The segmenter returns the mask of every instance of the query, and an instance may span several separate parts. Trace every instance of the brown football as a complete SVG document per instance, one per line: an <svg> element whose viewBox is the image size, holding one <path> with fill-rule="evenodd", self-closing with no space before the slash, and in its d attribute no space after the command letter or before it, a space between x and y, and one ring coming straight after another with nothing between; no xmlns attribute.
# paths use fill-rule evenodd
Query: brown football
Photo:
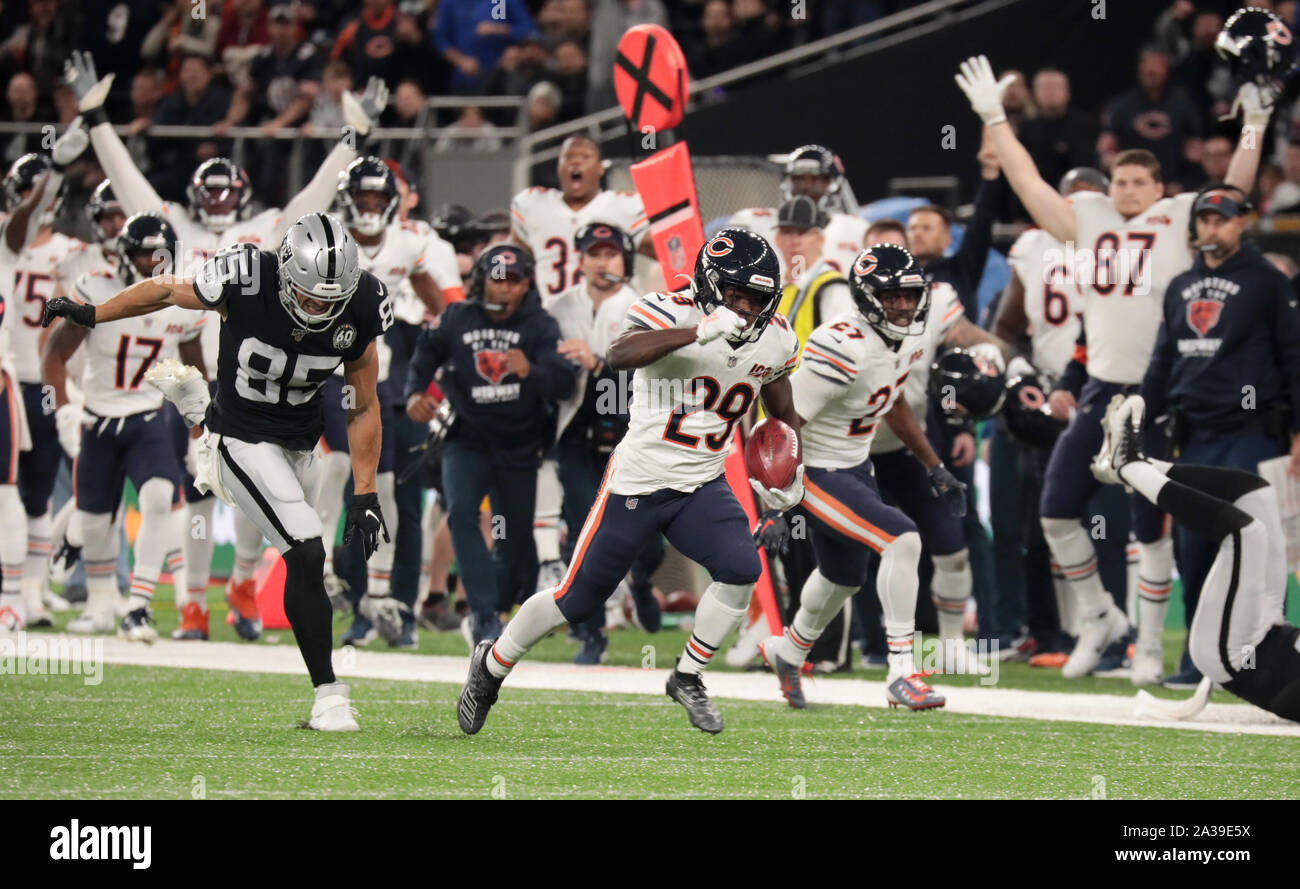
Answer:
<svg viewBox="0 0 1300 889"><path fill-rule="evenodd" d="M779 419L767 418L755 425L745 446L745 460L747 469L751 477L759 481L764 487L782 489L789 485L794 479L797 468L801 461L798 439L793 429Z"/></svg>

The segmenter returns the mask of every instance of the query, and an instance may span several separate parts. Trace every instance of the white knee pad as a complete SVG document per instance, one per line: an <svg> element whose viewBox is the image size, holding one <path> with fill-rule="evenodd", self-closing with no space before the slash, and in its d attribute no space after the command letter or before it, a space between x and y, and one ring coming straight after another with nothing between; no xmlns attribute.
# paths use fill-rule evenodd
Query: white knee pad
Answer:
<svg viewBox="0 0 1300 889"><path fill-rule="evenodd" d="M753 584L730 584L714 582L707 587L705 595L711 595L717 603L728 609L743 613L748 607L754 586Z"/></svg>
<svg viewBox="0 0 1300 889"><path fill-rule="evenodd" d="M969 558L967 549L962 549L957 552L945 555L932 555L931 558L936 571L956 573L969 569Z"/></svg>
<svg viewBox="0 0 1300 889"><path fill-rule="evenodd" d="M1044 534L1050 545L1053 541L1059 541L1067 539L1073 534L1082 530L1079 520L1074 518L1056 518L1042 517L1040 521Z"/></svg>
<svg viewBox="0 0 1300 889"><path fill-rule="evenodd" d="M174 484L169 480L155 477L147 480L140 488L137 495L142 517L169 513L172 509L175 490Z"/></svg>

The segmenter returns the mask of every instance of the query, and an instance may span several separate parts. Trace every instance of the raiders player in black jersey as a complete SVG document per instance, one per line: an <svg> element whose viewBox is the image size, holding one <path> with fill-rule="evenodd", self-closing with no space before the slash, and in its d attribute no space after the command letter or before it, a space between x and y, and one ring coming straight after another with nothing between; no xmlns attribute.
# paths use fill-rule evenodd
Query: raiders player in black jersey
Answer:
<svg viewBox="0 0 1300 889"><path fill-rule="evenodd" d="M97 307L58 297L47 304L43 324L61 316L87 327L158 311L168 304L222 315L216 394L206 412L206 430L195 481L244 513L280 551L286 564L285 609L317 694L308 726L324 731L357 731L346 683L337 683L331 664L332 612L323 582L324 551L321 522L306 493L314 488L312 450L323 431L322 384L342 361L346 383L355 397L347 419L355 492L347 512L344 543L360 532L367 559L387 532L376 493L375 478L381 440L380 407L376 392L378 361L374 340L393 323L392 303L382 282L359 267L356 243L337 219L321 212L302 216L287 233L277 255L245 243L216 253L190 278L159 276L134 284Z"/></svg>

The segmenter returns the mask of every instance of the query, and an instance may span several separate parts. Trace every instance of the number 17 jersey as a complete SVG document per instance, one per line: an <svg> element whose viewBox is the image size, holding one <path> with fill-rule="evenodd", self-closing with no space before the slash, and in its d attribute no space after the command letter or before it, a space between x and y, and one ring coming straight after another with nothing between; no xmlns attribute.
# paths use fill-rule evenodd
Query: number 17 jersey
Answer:
<svg viewBox="0 0 1300 889"><path fill-rule="evenodd" d="M761 387L790 373L798 361L799 341L784 317L774 314L757 342L744 344L734 350L722 337L706 344L690 343L635 371L628 432L615 450L610 466L609 491L621 495L640 495L667 488L690 493L723 473L735 429L758 397ZM703 315L686 293L652 293L633 303L626 317L627 330L664 330L696 327Z"/></svg>
<svg viewBox="0 0 1300 889"><path fill-rule="evenodd" d="M209 309L226 309L221 327L217 371L217 393L208 410L207 425L212 431L250 443L271 442L293 450L310 451L323 433L322 384L341 363L360 359L371 342L392 324L392 305L384 285L372 274L362 270L358 287L341 314L325 330L305 332L298 328L281 302L277 255L242 244L221 251L204 263L195 278L194 293Z"/></svg>

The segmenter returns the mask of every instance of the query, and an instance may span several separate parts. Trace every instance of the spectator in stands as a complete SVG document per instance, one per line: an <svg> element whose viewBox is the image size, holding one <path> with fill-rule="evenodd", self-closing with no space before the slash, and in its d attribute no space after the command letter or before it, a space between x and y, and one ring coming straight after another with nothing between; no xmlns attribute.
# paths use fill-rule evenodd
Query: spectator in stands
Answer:
<svg viewBox="0 0 1300 889"><path fill-rule="evenodd" d="M141 58L152 65L165 66L166 72L164 92L169 92L174 88L182 57L196 55L216 59L216 48L222 20L216 13L215 5L209 10L212 14L195 18L193 0L176 0L164 12L161 19L148 32L141 47Z"/></svg>
<svg viewBox="0 0 1300 889"><path fill-rule="evenodd" d="M1296 212L1300 207L1300 142L1293 141L1288 143L1284 151L1282 167L1283 179L1271 193L1267 212L1272 214Z"/></svg>
<svg viewBox="0 0 1300 889"><path fill-rule="evenodd" d="M781 19L778 13L768 8L764 0L733 0L732 9L736 34L744 50L742 64L766 58L787 48L786 36L781 27Z"/></svg>
<svg viewBox="0 0 1300 889"><path fill-rule="evenodd" d="M550 80L560 89L562 100L559 117L561 121L572 120L582 115L586 89L589 75L586 52L576 41L565 41L555 47L554 58Z"/></svg>
<svg viewBox="0 0 1300 889"><path fill-rule="evenodd" d="M162 95L161 73L156 69L143 69L135 74L131 82L130 96L131 106L131 120L128 126L129 134L133 136L144 131L150 123L158 102Z"/></svg>
<svg viewBox="0 0 1300 889"><path fill-rule="evenodd" d="M231 97L229 91L214 79L209 60L200 56L187 56L182 60L179 71L177 88L158 103L153 119L154 125L182 125L211 127L215 135L219 135L216 124L224 120L230 107ZM156 191L165 199L185 204L185 189L189 176L201 161L230 152L229 143L212 140L150 138L156 148L158 165L148 176Z"/></svg>
<svg viewBox="0 0 1300 889"><path fill-rule="evenodd" d="M742 52L735 30L730 4L725 0L710 0L704 6L701 14L700 25L702 36L701 42L692 49L688 58L689 67L692 77L701 79L738 65Z"/></svg>
<svg viewBox="0 0 1300 889"><path fill-rule="evenodd" d="M48 120L51 112L42 113L38 101L38 93L35 79L27 72L19 72L10 77L6 90L7 105L3 119L7 122L22 123L37 123ZM22 155L38 150L41 146L41 132L7 135L0 138L0 164L5 170Z"/></svg>
<svg viewBox="0 0 1300 889"><path fill-rule="evenodd" d="M38 102L52 102L55 87L62 83L63 64L73 48L77 47L80 30L76 8L66 9L61 7L60 0L28 0L28 23L17 28L12 35L0 43L0 72L12 73L22 71L31 74L37 86Z"/></svg>
<svg viewBox="0 0 1300 889"><path fill-rule="evenodd" d="M549 81L542 81L530 90L526 100L525 113L527 130L531 133L559 123L559 114L562 104L562 96L559 88Z"/></svg>
<svg viewBox="0 0 1300 889"><path fill-rule="evenodd" d="M1191 51L1192 45L1191 33L1193 20L1197 13L1196 7L1192 0L1176 0L1155 20L1153 45L1172 59L1179 60Z"/></svg>
<svg viewBox="0 0 1300 889"><path fill-rule="evenodd" d="M56 122L60 125L65 125L70 123L78 116L77 99L75 94L68 85L64 84L56 87L54 91L54 104L56 111Z"/></svg>
<svg viewBox="0 0 1300 889"><path fill-rule="evenodd" d="M355 83L363 88L370 78L377 76L389 84L394 84L411 71L420 70L417 58L422 35L414 19L398 9L393 0L364 0L361 14L346 24L339 33L330 55L331 61L343 61L348 64Z"/></svg>
<svg viewBox="0 0 1300 889"><path fill-rule="evenodd" d="M892 244L906 248L908 246L905 226L893 218L884 218L871 223L864 238L864 244L868 246L875 244Z"/></svg>
<svg viewBox="0 0 1300 889"><path fill-rule="evenodd" d="M353 88L353 78L348 65L340 61L332 61L323 68L321 79L321 88L313 101L308 120L301 128L305 136L334 138L341 132L344 124L341 99L343 93ZM325 158L327 141L313 137L308 143L305 156L310 166L317 166Z"/></svg>
<svg viewBox="0 0 1300 889"><path fill-rule="evenodd" d="M247 83L249 65L259 49L270 41L268 10L261 0L225 0L221 13L221 25L216 46L217 58L223 66L229 82L238 90Z"/></svg>
<svg viewBox="0 0 1300 889"><path fill-rule="evenodd" d="M120 120L129 112L131 83L133 75L141 69L142 43L157 20L160 3L156 0L101 0L90 2L82 1L81 9L84 16L78 47L90 51L95 60L97 72L102 76L112 73L115 77L107 102L107 112L111 120Z"/></svg>
<svg viewBox="0 0 1300 889"><path fill-rule="evenodd" d="M1156 155L1164 172L1166 194L1176 194L1183 190L1189 181L1195 181L1195 160L1199 155L1199 138L1202 132L1200 112L1182 90L1169 84L1169 60L1167 54L1155 49L1147 49L1141 53L1138 66L1138 85L1115 100L1111 107L1107 125L1099 140L1098 151L1104 162L1118 151L1132 149L1146 149Z"/></svg>
<svg viewBox="0 0 1300 889"><path fill-rule="evenodd" d="M1202 113L1203 126L1208 127L1229 109L1237 87L1226 62L1215 51L1215 42L1223 24L1222 18L1217 12L1206 10L1196 13L1193 23L1190 49L1177 59L1171 72L1171 83L1181 87Z"/></svg>
<svg viewBox="0 0 1300 889"><path fill-rule="evenodd" d="M426 98L418 81L408 77L392 88L392 100L381 117L381 125L385 127L413 127L421 125L421 114L425 108ZM385 156L381 151L381 156Z"/></svg>
<svg viewBox="0 0 1300 889"><path fill-rule="evenodd" d="M1019 70L1007 70L999 74L999 80L1009 75L1015 78L1003 94L1003 106L1010 125L1018 132L1025 121L1035 118L1037 114L1037 109L1031 96L1025 75Z"/></svg>
<svg viewBox="0 0 1300 889"><path fill-rule="evenodd" d="M453 67L450 87L454 93L465 94L479 90L507 47L521 41L536 30L524 0L440 0L432 35L433 46Z"/></svg>
<svg viewBox="0 0 1300 889"><path fill-rule="evenodd" d="M589 113L616 105L612 76L617 44L627 29L639 24L655 24L666 28L669 24L667 11L662 0L594 0L591 21L591 38L588 56L590 76L585 109Z"/></svg>
<svg viewBox="0 0 1300 889"><path fill-rule="evenodd" d="M1073 167L1096 166L1096 146L1098 127L1095 117L1080 109L1071 107L1070 81L1064 73L1054 68L1043 68L1034 75L1032 92L1038 115L1023 122L1017 132L1020 140L1032 157L1043 179L1050 183L1058 182Z"/></svg>
<svg viewBox="0 0 1300 889"><path fill-rule="evenodd" d="M496 66L485 82L483 92L489 95L524 96L537 83L546 78L549 55L541 34L530 34L514 46L506 48Z"/></svg>
<svg viewBox="0 0 1300 889"><path fill-rule="evenodd" d="M470 133L454 135L446 134L439 137L434 146L435 151L463 150L480 151L495 151L501 149L501 139L495 135L496 127L485 119L481 108L467 105L453 123L455 127L474 131Z"/></svg>
<svg viewBox="0 0 1300 889"><path fill-rule="evenodd" d="M585 48L590 39L591 15L586 0L546 0L536 18L537 26L544 38L552 45L557 45L566 40L574 40Z"/></svg>
<svg viewBox="0 0 1300 889"><path fill-rule="evenodd" d="M1272 213L1273 197L1278 187L1284 180L1283 170L1278 164L1266 163L1261 165L1257 180L1258 198L1256 204L1261 215L1268 215Z"/></svg>
<svg viewBox="0 0 1300 889"><path fill-rule="evenodd" d="M1216 133L1204 140L1201 149L1200 159L1203 171L1199 185L1224 182L1235 146L1234 140L1220 133Z"/></svg>

